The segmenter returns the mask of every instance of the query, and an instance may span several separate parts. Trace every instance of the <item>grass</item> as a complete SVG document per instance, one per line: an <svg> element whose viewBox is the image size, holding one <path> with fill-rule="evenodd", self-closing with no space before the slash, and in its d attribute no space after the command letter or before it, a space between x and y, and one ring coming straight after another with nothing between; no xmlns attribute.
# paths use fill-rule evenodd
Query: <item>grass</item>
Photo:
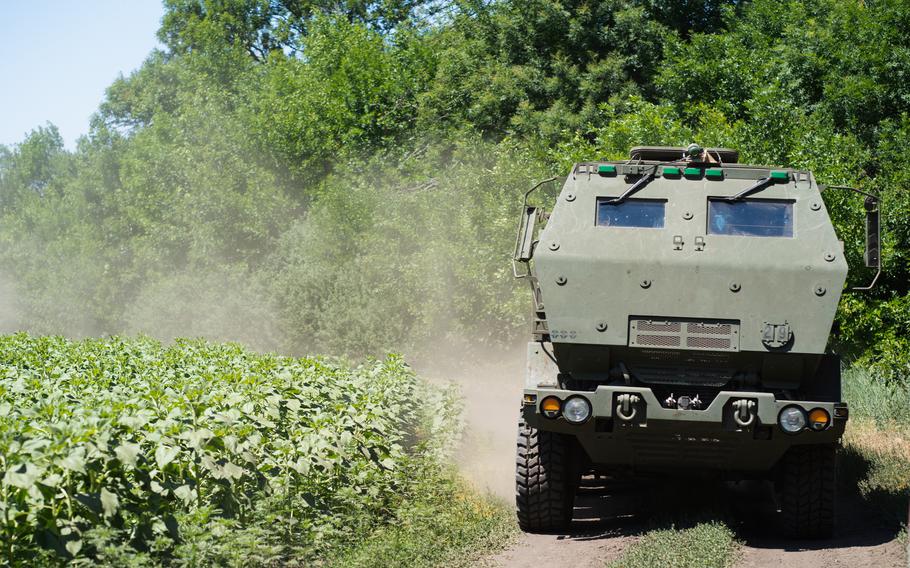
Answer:
<svg viewBox="0 0 910 568"><path fill-rule="evenodd" d="M425 473L425 478L415 483L414 494L403 500L401 508L393 515L394 521L373 532L367 539L340 553L336 560L326 563L333 568L364 568L396 566L440 566L453 567L473 565L479 558L503 547L512 541L517 532L512 508L500 500L479 494L458 478L457 473L430 468Z"/></svg>
<svg viewBox="0 0 910 568"><path fill-rule="evenodd" d="M906 381L886 381L862 369L854 368L844 373L844 398L850 404L851 418L844 437L844 449L841 456L841 474L843 482L858 489L862 497L872 502L897 522L906 524L908 496L910 492L910 384Z"/></svg>
<svg viewBox="0 0 910 568"><path fill-rule="evenodd" d="M697 523L690 528L678 529L674 527L650 531L625 551L621 557L608 565L611 568L649 568L653 567L672 568L724 568L732 565L737 558L739 547L735 533L725 523L718 521Z"/></svg>
<svg viewBox="0 0 910 568"><path fill-rule="evenodd" d="M899 380L886 380L860 368L852 368L844 373L844 398L850 405L851 418L844 436L840 464L841 483L850 488L855 487L863 498L879 509L885 521L901 527L896 537L907 549L907 561L910 566L910 547L908 543L908 502L910 498L910 377Z"/></svg>
<svg viewBox="0 0 910 568"><path fill-rule="evenodd" d="M854 366L843 373L843 397L850 405L851 418L872 422L881 430L895 431L907 437L910 433L910 377L888 380L877 376L868 370Z"/></svg>

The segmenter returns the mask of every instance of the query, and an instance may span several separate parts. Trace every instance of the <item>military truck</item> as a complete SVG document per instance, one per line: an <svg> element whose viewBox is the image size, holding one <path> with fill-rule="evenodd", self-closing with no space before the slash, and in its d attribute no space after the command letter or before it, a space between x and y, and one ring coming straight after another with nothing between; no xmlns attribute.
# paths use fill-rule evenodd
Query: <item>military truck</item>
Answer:
<svg viewBox="0 0 910 568"><path fill-rule="evenodd" d="M574 497L581 474L592 472L609 477L663 475L773 480L782 529L794 537L824 537L832 533L835 515L835 458L848 416L848 406L841 399L840 360L825 348L848 271L843 244L839 241L821 195L822 189L810 171L738 163L738 151L689 148L633 147L629 160L574 164L550 213L528 202L539 184L526 193L513 262L516 277L528 279L532 291L533 321L517 448L517 517L525 532L563 531L572 520ZM876 270L870 289L880 273L878 199L859 190L866 198L866 266Z"/></svg>

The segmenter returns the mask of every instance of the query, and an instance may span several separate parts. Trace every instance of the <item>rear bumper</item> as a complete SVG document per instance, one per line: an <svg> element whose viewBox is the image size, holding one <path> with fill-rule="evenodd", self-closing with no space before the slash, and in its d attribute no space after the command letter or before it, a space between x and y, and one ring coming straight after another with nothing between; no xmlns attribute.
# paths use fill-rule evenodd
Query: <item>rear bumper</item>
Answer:
<svg viewBox="0 0 910 568"><path fill-rule="evenodd" d="M838 444L843 433L847 417L847 406L843 403L811 401L777 400L772 393L756 392L722 391L704 410L683 410L664 407L649 388L618 386L600 386L593 392L541 388L525 390L524 415L529 424L539 429L575 435L593 464L645 470L688 469L747 472L763 472L771 469L793 445ZM791 435L779 427L777 420L781 410L793 404L808 411L817 408L825 409L832 419L828 427L821 431L806 430ZM541 413L540 404L549 395L565 400L573 396L585 397L592 405L592 417L582 424L574 425L562 417L548 418ZM736 403L741 400L751 401L752 420L746 426L736 420ZM635 395L634 415L629 419L630 406L622 407L623 395Z"/></svg>

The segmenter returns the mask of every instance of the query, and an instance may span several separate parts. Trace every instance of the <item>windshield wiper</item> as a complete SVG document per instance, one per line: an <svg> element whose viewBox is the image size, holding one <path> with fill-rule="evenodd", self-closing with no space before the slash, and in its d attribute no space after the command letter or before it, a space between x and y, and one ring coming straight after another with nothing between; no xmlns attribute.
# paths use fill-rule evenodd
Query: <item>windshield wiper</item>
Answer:
<svg viewBox="0 0 910 568"><path fill-rule="evenodd" d="M609 204L619 204L626 200L628 197L641 189L656 177L657 166L650 173L645 175L639 179L622 194L615 198L605 202Z"/></svg>
<svg viewBox="0 0 910 568"><path fill-rule="evenodd" d="M762 190L771 183L772 179L769 175L769 177L761 178L754 184L745 189L736 195L722 198L726 201L731 202L739 201L748 196Z"/></svg>

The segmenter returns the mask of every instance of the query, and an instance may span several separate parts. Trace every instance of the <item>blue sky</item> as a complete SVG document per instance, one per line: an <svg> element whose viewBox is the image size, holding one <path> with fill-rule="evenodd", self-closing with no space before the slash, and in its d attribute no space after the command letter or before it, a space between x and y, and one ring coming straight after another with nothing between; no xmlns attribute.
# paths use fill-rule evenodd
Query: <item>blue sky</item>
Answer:
<svg viewBox="0 0 910 568"><path fill-rule="evenodd" d="M152 49L159 45L155 36L163 13L162 0L0 0L0 144L11 145L22 140L28 131L47 122L57 125L69 149L74 148L76 139L87 132L90 116L97 110L106 89L119 74L127 75L140 66Z"/></svg>

